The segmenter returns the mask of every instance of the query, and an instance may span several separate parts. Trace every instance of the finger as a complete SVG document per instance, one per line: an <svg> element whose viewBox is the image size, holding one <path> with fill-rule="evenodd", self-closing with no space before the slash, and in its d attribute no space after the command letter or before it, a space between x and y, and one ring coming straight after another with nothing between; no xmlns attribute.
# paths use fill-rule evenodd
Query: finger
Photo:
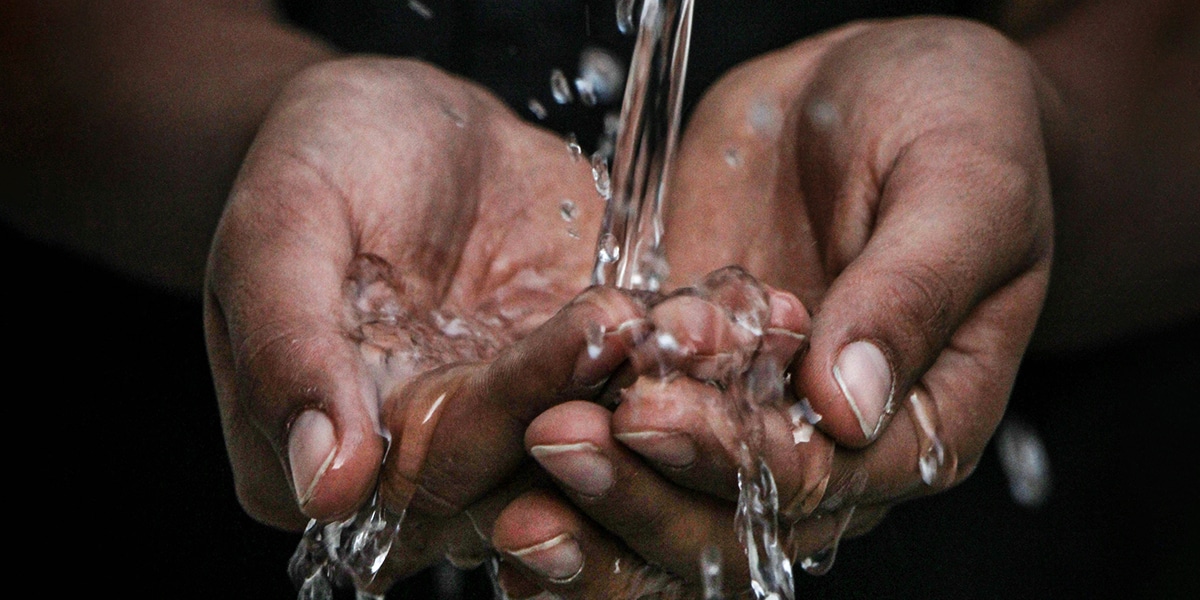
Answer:
<svg viewBox="0 0 1200 600"><path fill-rule="evenodd" d="M206 333L213 358L213 371L240 498L253 515L272 523L294 525L300 511L283 505L289 497L306 517L329 521L350 515L370 494L384 447L377 431L377 395L356 346L344 333L340 307L351 247L343 216L325 200L326 189L309 170L284 167L264 160L264 172L276 166L291 176L255 180L236 189L214 242L206 295ZM306 204L307 219L277 219L279 212L255 210L254 205L275 194ZM253 160L249 171L259 173Z"/></svg>
<svg viewBox="0 0 1200 600"><path fill-rule="evenodd" d="M676 486L643 463L637 456L612 439L608 411L592 403L570 402L546 411L531 423L526 434L526 443L532 456L559 484L564 493L576 507L618 538L639 556L688 581L696 581L696 561L700 551L714 544L726 559L726 579L732 584L748 582L746 565L731 558L741 553L732 529L733 504Z"/></svg>
<svg viewBox="0 0 1200 600"><path fill-rule="evenodd" d="M750 459L761 458L773 472L784 516L793 520L810 515L821 499L832 469L834 444L803 418L802 409L782 410L775 406L762 407L751 414L739 413L733 405L734 401L714 388L688 379L678 379L667 382L642 379L629 390L613 415L612 428L616 439L636 452L664 478L688 489L704 492L734 502L739 495L738 472ZM755 428L754 448L747 446L751 427Z"/></svg>
<svg viewBox="0 0 1200 600"><path fill-rule="evenodd" d="M533 586L567 600L606 600L649 597L677 598L683 588L682 581L655 568L575 510L559 496L545 491L534 491L517 499L506 508L496 523L493 541L501 556L501 565L508 570L500 584L507 590L528 594Z"/></svg>
<svg viewBox="0 0 1200 600"><path fill-rule="evenodd" d="M454 515L513 472L526 455L522 441L526 425L539 413L567 399L598 397L607 379L628 357L631 348L640 340L644 309L634 297L615 289L597 287L584 292L531 334L501 351L492 362L448 365L421 375L390 398L384 419L395 440L381 479L381 498L394 512L409 509L441 516Z"/></svg>
<svg viewBox="0 0 1200 600"><path fill-rule="evenodd" d="M810 511L828 471L833 447L825 437L813 436L813 416L807 405L784 393L785 372L805 346L809 315L793 295L767 287L770 314L752 365L741 382L722 389L688 378L672 377L662 378L644 377L623 392L623 402L614 411L612 427L616 438L638 453L668 479L687 488L706 492L731 500L737 497L737 472L747 459L743 446L753 440L753 447L776 473L785 506L796 505L795 510Z"/></svg>

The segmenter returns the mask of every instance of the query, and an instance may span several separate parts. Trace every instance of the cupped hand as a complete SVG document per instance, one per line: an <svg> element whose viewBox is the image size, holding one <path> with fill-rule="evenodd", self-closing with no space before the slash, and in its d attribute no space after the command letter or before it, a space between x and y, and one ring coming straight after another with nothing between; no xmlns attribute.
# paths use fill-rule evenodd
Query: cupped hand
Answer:
<svg viewBox="0 0 1200 600"><path fill-rule="evenodd" d="M1056 100L1023 51L983 25L942 18L853 24L741 65L710 90L691 118L674 172L666 220L666 241L672 281L681 285L725 264L741 265L778 293L791 293L812 311L807 349L791 370L789 397L813 410L796 410L817 433L777 411L764 429L763 458L776 475L790 556L820 573L839 537L867 531L898 501L948 488L969 475L998 424L1043 302L1052 252L1052 217L1046 146ZM731 587L745 591L747 581L732 529L738 455L713 424L711 392L694 377L676 381L670 391L636 382L614 413L573 404L556 407L533 424L526 444L562 446L588 444L623 469L625 479L707 494L669 509L644 500L636 486L618 485L591 499L563 489L587 517L558 509L536 537L515 526L531 509L563 501L542 492L512 504L500 520L497 547L524 548L560 532L608 565L615 557L636 560L695 594L698 559L707 544L722 548ZM585 560L581 574L570 580L546 578L534 570L518 569L523 579L568 598L607 597L621 579ZM655 542L677 555L655 554ZM617 539L596 536L604 528Z"/></svg>
<svg viewBox="0 0 1200 600"><path fill-rule="evenodd" d="M634 297L607 288L587 291L603 202L595 191L587 161L578 160L562 139L523 122L482 89L423 64L404 60L363 58L326 63L301 74L280 96L261 128L234 187L211 249L205 300L206 336L239 501L254 518L279 527L298 528L310 519L334 521L351 515L379 489L382 506L394 513L407 511L404 542L394 553L394 574L402 575L441 557L447 545L479 546L480 540L463 513L491 493L521 487L524 425L556 401L595 398L615 367L624 361L645 309Z"/></svg>

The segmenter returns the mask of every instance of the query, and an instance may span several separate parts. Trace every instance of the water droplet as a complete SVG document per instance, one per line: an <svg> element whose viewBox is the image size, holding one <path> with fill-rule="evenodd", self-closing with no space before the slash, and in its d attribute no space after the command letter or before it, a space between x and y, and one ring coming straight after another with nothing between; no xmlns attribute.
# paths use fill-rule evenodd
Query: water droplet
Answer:
<svg viewBox="0 0 1200 600"><path fill-rule="evenodd" d="M617 0L616 5L616 19L619 31L623 34L629 35L633 30L633 12L634 0Z"/></svg>
<svg viewBox="0 0 1200 600"><path fill-rule="evenodd" d="M776 137L783 127L783 112L776 104L765 99L760 99L751 105L748 117L750 126L758 135L771 138Z"/></svg>
<svg viewBox="0 0 1200 600"><path fill-rule="evenodd" d="M564 199L560 201L559 209L561 218L568 223L572 222L578 217L578 208L572 200L568 199Z"/></svg>
<svg viewBox="0 0 1200 600"><path fill-rule="evenodd" d="M581 159L583 151L574 133L569 133L567 136L567 147L573 161L577 161Z"/></svg>
<svg viewBox="0 0 1200 600"><path fill-rule="evenodd" d="M807 398L801 398L799 401L790 406L788 410L789 416L793 425L798 425L803 421L813 425L818 423L822 420L822 416L813 409L810 402Z"/></svg>
<svg viewBox="0 0 1200 600"><path fill-rule="evenodd" d="M607 165L607 161L604 156L598 152L591 155L591 160L592 174L596 189L601 198L607 201L611 199L611 181Z"/></svg>
<svg viewBox="0 0 1200 600"><path fill-rule="evenodd" d="M793 429L793 443L795 444L806 443L810 441L815 430L811 423L803 422L795 425Z"/></svg>
<svg viewBox="0 0 1200 600"><path fill-rule="evenodd" d="M411 10L416 13L425 20L431 20L435 15L432 9L418 0L408 0L407 6Z"/></svg>
<svg viewBox="0 0 1200 600"><path fill-rule="evenodd" d="M593 82L587 79L581 78L575 78L574 83L575 89L581 102L586 106L591 107L597 105L597 94Z"/></svg>
<svg viewBox="0 0 1200 600"><path fill-rule="evenodd" d="M576 240L581 239L581 234L577 229L573 228L568 228L567 233L568 237Z"/></svg>
<svg viewBox="0 0 1200 600"><path fill-rule="evenodd" d="M700 555L700 570L703 595L703 600L722 600L723 596L722 589L721 553L719 547L715 545L708 545Z"/></svg>
<svg viewBox="0 0 1200 600"><path fill-rule="evenodd" d="M835 535L832 541L829 545L808 557L801 559L798 564L807 573L814 576L818 576L826 574L831 570L836 558L838 548L842 537L853 515L855 507L851 506L835 516L838 520Z"/></svg>
<svg viewBox="0 0 1200 600"><path fill-rule="evenodd" d="M574 98L571 91L571 86L563 72L559 69L553 69L550 77L551 91L555 101L559 104L566 104L572 102Z"/></svg>
<svg viewBox="0 0 1200 600"><path fill-rule="evenodd" d="M621 250L616 237L610 233L606 233L599 239L598 250L598 260L604 263L610 263L615 262L619 259Z"/></svg>
<svg viewBox="0 0 1200 600"><path fill-rule="evenodd" d="M996 437L997 446L1003 470L1008 480L1010 493L1016 502L1026 507L1035 508L1043 505L1049 496L1051 485L1051 475L1048 454L1043 443L1033 427L1014 417L1008 416L1002 424Z"/></svg>
<svg viewBox="0 0 1200 600"><path fill-rule="evenodd" d="M621 120L619 113L615 112L606 113L603 121L604 133L607 136L615 137L620 128Z"/></svg>
<svg viewBox="0 0 1200 600"><path fill-rule="evenodd" d="M836 106L831 102L827 100L818 98L807 104L805 112L816 129L821 130L827 130L836 125L840 118L840 114Z"/></svg>
<svg viewBox="0 0 1200 600"><path fill-rule="evenodd" d="M742 156L739 150L735 148L727 148L724 152L724 159L727 165L734 168L740 167L743 163Z"/></svg>
<svg viewBox="0 0 1200 600"><path fill-rule="evenodd" d="M455 125L460 128L464 128L466 123L465 118L453 108L448 105L443 105L442 110L443 114L450 118Z"/></svg>
<svg viewBox="0 0 1200 600"><path fill-rule="evenodd" d="M534 98L530 98L527 105L530 112L539 120L543 120L547 117L548 113L545 107L541 102Z"/></svg>
<svg viewBox="0 0 1200 600"><path fill-rule="evenodd" d="M606 331L604 326L596 323L590 323L587 328L585 333L588 357L594 360L598 358L602 351L604 338Z"/></svg>
<svg viewBox="0 0 1200 600"><path fill-rule="evenodd" d="M579 62L579 76L575 81L575 85L582 101L590 107L598 103L609 103L618 99L623 88L626 76L626 70L623 64L610 52L602 48L591 46L582 51Z"/></svg>
<svg viewBox="0 0 1200 600"><path fill-rule="evenodd" d="M655 336L655 341L658 348L663 351L670 352L678 352L681 350L681 346L676 338L668 332L658 332Z"/></svg>
<svg viewBox="0 0 1200 600"><path fill-rule="evenodd" d="M949 484L948 479L956 466L956 459L948 453L937 432L939 426L937 409L930 399L924 398L914 391L909 398L918 440L918 468L922 480L927 486L940 487Z"/></svg>

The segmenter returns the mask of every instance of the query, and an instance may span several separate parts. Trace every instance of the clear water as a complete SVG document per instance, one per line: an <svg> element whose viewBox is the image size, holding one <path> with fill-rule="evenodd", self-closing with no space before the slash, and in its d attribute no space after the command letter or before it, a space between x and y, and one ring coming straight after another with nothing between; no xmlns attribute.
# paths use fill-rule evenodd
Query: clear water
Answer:
<svg viewBox="0 0 1200 600"><path fill-rule="evenodd" d="M670 167L678 138L692 19L692 0L644 0L642 7L610 169L605 169L593 159L593 172L608 201L597 245L597 257L592 279L595 284L656 291L665 277L661 246L663 230L661 207L666 194ZM619 24L630 22L633 3L622 1L617 4ZM601 186L601 178L606 172L606 183Z"/></svg>

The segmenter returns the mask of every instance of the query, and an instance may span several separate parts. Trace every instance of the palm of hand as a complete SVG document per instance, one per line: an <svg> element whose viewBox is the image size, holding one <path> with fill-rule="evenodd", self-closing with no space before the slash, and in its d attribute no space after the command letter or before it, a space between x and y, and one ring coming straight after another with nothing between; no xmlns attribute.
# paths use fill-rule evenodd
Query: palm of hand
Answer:
<svg viewBox="0 0 1200 600"><path fill-rule="evenodd" d="M426 66L405 61L357 60L328 64L301 77L279 99L252 147L214 240L206 297L206 324L215 379L240 499L253 516L274 524L295 527L309 518L344 517L367 497L382 459L383 444L377 433L381 404L431 365L484 360L546 319L588 284L600 209L585 161L574 162L563 141L523 123L482 90ZM335 454L307 458L319 468L320 486L296 481L306 448L289 447L288 431L300 411L317 407L330 413L340 447ZM568 223L558 209L565 200L574 203Z"/></svg>

